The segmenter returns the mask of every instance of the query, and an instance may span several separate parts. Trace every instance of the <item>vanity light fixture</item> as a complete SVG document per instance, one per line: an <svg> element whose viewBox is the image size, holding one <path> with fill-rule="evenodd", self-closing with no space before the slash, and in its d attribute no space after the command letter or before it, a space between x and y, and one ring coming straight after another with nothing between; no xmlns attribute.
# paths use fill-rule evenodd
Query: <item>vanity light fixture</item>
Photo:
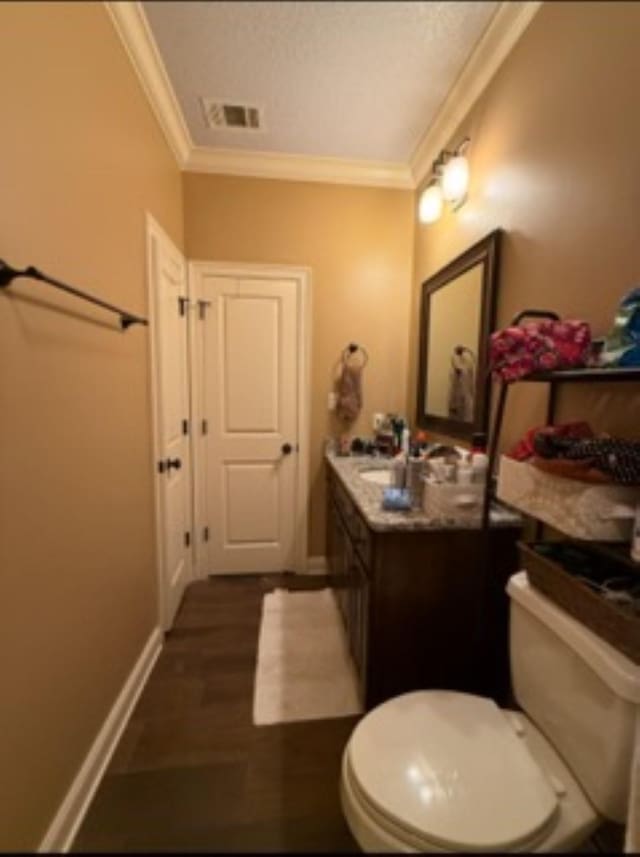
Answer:
<svg viewBox="0 0 640 857"><path fill-rule="evenodd" d="M468 161L465 155L460 154L453 157L447 162L443 170L442 179L442 193L445 200L456 205L461 203L466 196L469 180L469 166Z"/></svg>
<svg viewBox="0 0 640 857"><path fill-rule="evenodd" d="M434 179L422 193L420 197L418 214L420 222L426 224L435 222L441 217L443 206L443 197L441 188L437 181Z"/></svg>
<svg viewBox="0 0 640 857"><path fill-rule="evenodd" d="M433 164L432 171L432 177L427 187L422 193L419 200L418 214L420 222L428 224L436 222L441 216L443 208L443 201L450 203L454 210L460 207L466 199L469 180L469 164L465 153L470 142L470 138L464 138L454 151L442 150Z"/></svg>

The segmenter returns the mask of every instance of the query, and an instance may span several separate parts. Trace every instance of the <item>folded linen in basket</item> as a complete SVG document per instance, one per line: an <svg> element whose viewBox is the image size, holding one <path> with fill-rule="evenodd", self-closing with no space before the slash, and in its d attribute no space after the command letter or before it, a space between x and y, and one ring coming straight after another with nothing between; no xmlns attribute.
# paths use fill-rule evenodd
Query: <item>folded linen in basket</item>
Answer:
<svg viewBox="0 0 640 857"><path fill-rule="evenodd" d="M519 461L524 461L532 457L536 454L535 443L535 439L540 433L563 437L586 438L594 438L594 433L589 424L581 421L549 426L539 426L528 430L519 442L508 451L508 457L512 458Z"/></svg>
<svg viewBox="0 0 640 857"><path fill-rule="evenodd" d="M600 473L604 477L602 481L608 481L623 485L640 485L640 442L607 437L581 439L554 435L540 431L534 438L534 446L537 458L533 463L542 465L540 459L553 460L559 464L569 461ZM548 461L545 469L550 470ZM563 475L561 467L559 474Z"/></svg>

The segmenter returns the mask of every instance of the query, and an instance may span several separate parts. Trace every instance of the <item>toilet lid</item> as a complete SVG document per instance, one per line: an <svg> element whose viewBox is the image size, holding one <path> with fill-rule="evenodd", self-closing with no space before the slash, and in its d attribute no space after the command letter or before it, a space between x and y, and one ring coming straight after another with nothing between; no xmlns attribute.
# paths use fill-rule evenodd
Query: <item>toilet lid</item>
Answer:
<svg viewBox="0 0 640 857"><path fill-rule="evenodd" d="M422 691L395 698L373 710L357 726L350 740L347 758L352 776L363 795L393 827L401 827L423 839L450 850L509 849L527 842L541 833L551 821L557 807L556 795L521 738L517 736L503 712L490 700L465 694L439 691Z"/></svg>

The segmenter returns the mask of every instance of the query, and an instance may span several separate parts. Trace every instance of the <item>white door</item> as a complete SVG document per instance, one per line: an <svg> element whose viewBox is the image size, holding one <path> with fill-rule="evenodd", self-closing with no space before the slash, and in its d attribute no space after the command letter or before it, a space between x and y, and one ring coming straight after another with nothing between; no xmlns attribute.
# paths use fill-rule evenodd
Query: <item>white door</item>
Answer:
<svg viewBox="0 0 640 857"><path fill-rule="evenodd" d="M298 450L298 285L294 278L214 276L201 273L196 286L201 309L200 388L200 407L207 433L203 439L204 479L199 493L207 522L203 566L206 573L245 573L289 570L295 567L296 497Z"/></svg>
<svg viewBox="0 0 640 857"><path fill-rule="evenodd" d="M189 434L188 308L185 260L165 234L150 220L148 232L150 291L155 402L156 503L160 576L160 594L162 619L165 630L171 626L185 587L191 578L192 515Z"/></svg>

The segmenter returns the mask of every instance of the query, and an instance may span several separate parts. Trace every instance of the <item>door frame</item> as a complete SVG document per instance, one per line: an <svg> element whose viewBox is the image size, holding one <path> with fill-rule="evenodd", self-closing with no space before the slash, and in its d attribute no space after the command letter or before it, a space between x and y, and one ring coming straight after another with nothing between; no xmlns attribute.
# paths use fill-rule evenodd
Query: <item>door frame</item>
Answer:
<svg viewBox="0 0 640 857"><path fill-rule="evenodd" d="M204 274L247 279L287 279L295 281L297 292L297 402L297 432L298 444L294 538L294 570L301 574L307 572L308 518L311 396L311 364L312 272L310 267L252 263L193 260L188 262L189 295L195 310L198 301L200 277ZM199 312L193 312L189 315L191 351L191 403L192 423L197 429L192 433L194 524L199 537L195 539L195 575L201 578L207 577L202 548L202 533L208 522L204 520L202 467L199 462L206 462L204 436L200 428L203 417L201 409L202 393L202 380L197 370L200 356L200 340L194 325L198 325Z"/></svg>
<svg viewBox="0 0 640 857"><path fill-rule="evenodd" d="M167 612L168 608L165 586L165 559L163 525L162 487L158 475L158 462L161 457L161 406L158 381L159 347L157 327L158 321L155 292L153 247L154 242L167 245L182 257L185 267L185 292L190 298L190 288L187 260L169 236L150 213L146 210L145 217L147 308L149 337L150 397L152 432L151 452L152 456L151 467L154 501L155 562L158 597L157 602L158 623L163 632L168 630ZM189 431L189 457L187 481L190 487L189 520L190 531L194 536L193 457L193 432ZM192 404L191 361L191 350L190 346L191 330L187 328L187 372L190 388L188 398L189 410ZM195 568L193 547L195 540L192 536L187 579L193 581ZM192 426L192 418L190 413L188 418Z"/></svg>

